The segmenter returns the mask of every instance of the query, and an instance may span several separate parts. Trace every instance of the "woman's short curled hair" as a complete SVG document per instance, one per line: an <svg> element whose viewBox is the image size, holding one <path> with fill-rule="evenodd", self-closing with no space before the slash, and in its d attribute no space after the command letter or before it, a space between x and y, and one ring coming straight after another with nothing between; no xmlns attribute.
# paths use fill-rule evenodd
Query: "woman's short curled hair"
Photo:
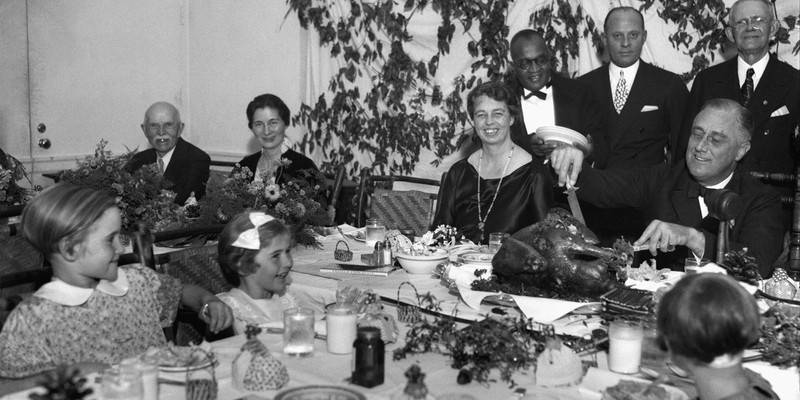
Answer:
<svg viewBox="0 0 800 400"><path fill-rule="evenodd" d="M663 297L659 303L657 313L658 340L664 346L674 353L706 364L710 363L718 356L737 354L756 342L760 336L760 323L758 307L754 298L732 278L726 275L714 273L700 273L686 276L679 281Z"/></svg>
<svg viewBox="0 0 800 400"><path fill-rule="evenodd" d="M509 86L500 81L489 81L474 88L469 94L467 100L467 108L470 117L474 119L475 105L477 97L486 96L492 99L506 104L513 118L517 120L520 113L517 97Z"/></svg>
<svg viewBox="0 0 800 400"><path fill-rule="evenodd" d="M252 128L254 114L257 110L265 108L271 108L277 111L286 126L290 125L290 111L288 107L279 97L272 94L263 94L254 98L248 105L246 111L248 122L248 126L251 130Z"/></svg>
<svg viewBox="0 0 800 400"><path fill-rule="evenodd" d="M59 244L64 240L64 249L70 251L85 238L88 229L109 209L117 207L115 200L106 194L90 188L64 183L59 183L47 188L33 198L24 208L21 219L22 234L30 243L48 259L53 254L59 252Z"/></svg>
<svg viewBox="0 0 800 400"><path fill-rule="evenodd" d="M223 275L227 282L234 287L238 287L241 281L240 277L252 274L259 268L254 260L259 251L232 246L241 233L254 227L249 217L251 211L248 210L237 215L230 220L223 229L220 235L218 245L218 261ZM275 219L258 227L258 231L261 248L269 246L276 237L284 235L291 235L290 230L280 221Z"/></svg>

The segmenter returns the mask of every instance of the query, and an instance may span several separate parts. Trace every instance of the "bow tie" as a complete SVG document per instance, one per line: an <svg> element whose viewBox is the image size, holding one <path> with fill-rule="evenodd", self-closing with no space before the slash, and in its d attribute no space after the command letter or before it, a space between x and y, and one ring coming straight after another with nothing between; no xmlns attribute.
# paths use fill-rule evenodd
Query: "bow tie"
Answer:
<svg viewBox="0 0 800 400"><path fill-rule="evenodd" d="M709 189L703 186L696 182L692 181L689 185L687 192L687 197L692 198L703 197L705 198Z"/></svg>
<svg viewBox="0 0 800 400"><path fill-rule="evenodd" d="M547 94L540 90L536 90L538 91L532 91L528 94L527 95L523 95L523 98L526 100L534 96L542 100L546 100L547 96ZM548 88L552 85L549 81L545 86L545 88Z"/></svg>

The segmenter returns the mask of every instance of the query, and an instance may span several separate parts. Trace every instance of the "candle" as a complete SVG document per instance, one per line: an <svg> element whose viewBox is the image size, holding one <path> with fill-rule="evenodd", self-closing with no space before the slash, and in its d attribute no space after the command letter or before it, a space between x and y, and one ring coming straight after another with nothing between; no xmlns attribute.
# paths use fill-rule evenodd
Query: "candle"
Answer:
<svg viewBox="0 0 800 400"><path fill-rule="evenodd" d="M350 354L353 349L353 342L355 341L357 332L357 316L356 312L353 308L346 305L335 305L328 310L326 320L327 342L327 348L329 353L338 354Z"/></svg>
<svg viewBox="0 0 800 400"><path fill-rule="evenodd" d="M609 349L608 364L611 371L627 374L638 373L641 360L643 337L643 330L640 322L636 321L615 320L611 322L608 333L609 337Z"/></svg>

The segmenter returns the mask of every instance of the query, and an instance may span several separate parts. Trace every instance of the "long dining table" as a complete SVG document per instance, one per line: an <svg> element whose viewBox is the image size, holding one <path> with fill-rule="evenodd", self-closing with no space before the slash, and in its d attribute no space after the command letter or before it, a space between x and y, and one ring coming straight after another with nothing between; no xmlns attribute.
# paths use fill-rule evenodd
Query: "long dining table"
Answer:
<svg viewBox="0 0 800 400"><path fill-rule="evenodd" d="M398 341L386 344L384 383L370 389L349 383L353 355L339 355L327 353L325 340L315 340L315 350L311 356L299 358L283 355L281 335L262 332L259 337L269 349L287 368L290 379L287 385L281 389L261 392L248 392L235 387L232 377L232 363L245 341L243 334L206 344L214 353L216 360L215 374L218 384L218 399L272 399L284 390L316 385L345 387L363 394L366 398L379 400L396 398L406 385L405 370L417 363L426 375L425 380L431 394L438 399L516 399L524 398L599 399L602 389L623 379L640 379L640 375L628 376L608 371L605 352L598 352L583 358L596 363L597 367L589 368L580 384L567 387L549 388L537 386L532 371L519 371L514 376L514 387L499 379L499 374L493 375L491 384L472 382L463 386L457 383L458 370L451 367L449 356L437 353L414 354L400 360L393 360L392 352L403 344L408 327L405 323L399 323ZM334 234L320 239L320 248L299 247L293 251L294 261L292 290L307 301L322 305L334 302L336 290L347 287L372 290L382 298L387 312L396 316L396 301L413 305L419 304L414 292L406 284L398 296L398 287L404 282L410 282L420 295L430 293L438 300L443 314L453 315L465 323L497 315L498 307L493 304L481 304L477 310L469 306L438 279L430 275L411 275L400 269L384 276L321 272L320 268L335 264L334 251L339 240L345 240L353 254L353 260L360 260L360 255L372 252L364 243L349 237ZM746 363L746 367L759 373L772 383L774 390L785 400L800 400L800 378L797 368L781 369L760 361ZM185 399L185 373L161 372L159 399ZM580 336L599 326L599 322L590 317L569 315L550 322L560 331ZM34 386L6 395L3 399L28 399L29 394L42 391L41 387ZM99 385L96 372L88 372L88 383L96 392L88 399L99 399ZM498 312L513 315L522 314L516 307L504 307Z"/></svg>

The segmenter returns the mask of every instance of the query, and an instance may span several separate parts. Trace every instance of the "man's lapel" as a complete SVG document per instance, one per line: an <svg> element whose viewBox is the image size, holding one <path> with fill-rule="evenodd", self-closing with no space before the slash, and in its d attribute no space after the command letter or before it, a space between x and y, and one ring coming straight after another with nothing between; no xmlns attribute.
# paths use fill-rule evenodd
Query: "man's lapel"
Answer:
<svg viewBox="0 0 800 400"><path fill-rule="evenodd" d="M694 182L689 176L687 171L685 171L675 186L671 194L671 198L678 223L685 226L697 226L702 219L697 195L689 197L690 187Z"/></svg>
<svg viewBox="0 0 800 400"><path fill-rule="evenodd" d="M726 98L735 100L742 103L744 99L741 93L737 70L738 56L721 64L721 72L712 78L710 96L705 96L708 98Z"/></svg>
<svg viewBox="0 0 800 400"><path fill-rule="evenodd" d="M168 166L163 175L169 178L173 176L178 174L183 169L184 157L184 153L181 149L185 146L182 138L178 138L178 141L174 150Z"/></svg>
<svg viewBox="0 0 800 400"><path fill-rule="evenodd" d="M774 55L770 55L769 61L763 75L754 91L752 100L747 107L751 111L754 124L757 128L764 123L770 118L772 112L782 105L780 104L774 104L785 98L788 87L784 77L780 75L777 65L779 61Z"/></svg>

